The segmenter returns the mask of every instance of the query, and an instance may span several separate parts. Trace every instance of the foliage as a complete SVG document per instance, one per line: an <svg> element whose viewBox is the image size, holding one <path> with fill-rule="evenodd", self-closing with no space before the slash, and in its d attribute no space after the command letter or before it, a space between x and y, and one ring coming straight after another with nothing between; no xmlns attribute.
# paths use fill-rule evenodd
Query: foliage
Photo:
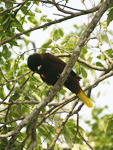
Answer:
<svg viewBox="0 0 113 150"><path fill-rule="evenodd" d="M106 105L104 108L94 108L92 112L92 118L94 121L93 125L91 122L92 121L86 121L86 122L92 129L92 131L91 132L87 134L89 138L89 141L90 139L93 143L96 150L100 149L101 150L105 149L106 150L112 150L113 148L112 142L113 138L113 133L112 129L113 125L113 114L107 115L102 116L102 114L103 110L107 109Z"/></svg>
<svg viewBox="0 0 113 150"><path fill-rule="evenodd" d="M86 20L80 25L76 24L73 25L73 30L71 30L69 34L65 32L63 28L58 24L75 17L85 15L87 15L91 21L98 9L99 8L86 11L81 10L81 5L78 12L73 6L69 6L70 2L69 0L65 0L57 2L53 1L20 1L15 0L13 1L0 1L0 47L0 120L0 146L1 150L8 149L35 149L39 150L43 149L43 143L47 143L47 148L59 149L60 150L63 143L65 143L73 150L77 149L86 150L92 147L96 150L113 150L112 142L113 140L112 132L113 124L112 122L113 118L113 114L103 116L99 117L107 107L101 108L93 108L92 113L92 120L85 122L91 127L91 132L84 130L79 123L79 119L78 115L84 104L77 103L74 96L63 86L51 102L46 104L39 112L37 121L33 121L31 117L27 124L21 125L34 110L34 108L40 104L48 91L53 89L41 81L39 75L35 74L29 70L26 63L28 55L32 54L34 52L43 53L48 51L57 56L64 61L67 62L81 36L89 22L85 26ZM105 79L113 75L112 67L113 65L113 53L112 42L110 38L113 34L109 27L113 19L113 3L106 12L108 13L107 17L104 21L100 20L91 35L86 40L79 57L73 68L77 75L83 77L83 86L89 91L92 89ZM32 32L43 28L42 34L49 28L49 38L44 41L42 38L43 44L38 48L36 47L36 43L28 39ZM56 19L54 16L45 15L43 11L45 7L48 10L52 10L52 7L57 8L61 14L56 13ZM17 134L15 128L19 126L21 131ZM76 114L77 116L77 120L72 119L71 117ZM80 1L84 6L89 5L84 1ZM94 82L89 82L90 75L93 81ZM36 129L36 138L35 136L33 128ZM96 46L91 46L94 40ZM34 46L30 49L30 43ZM32 147L34 141L36 142L34 147ZM70 101L72 107L69 108ZM65 27L68 26L66 21ZM103 4L103 1L99 2ZM50 12L53 15L53 11ZM91 123L93 119L94 123ZM101 91L101 88L98 95Z"/></svg>

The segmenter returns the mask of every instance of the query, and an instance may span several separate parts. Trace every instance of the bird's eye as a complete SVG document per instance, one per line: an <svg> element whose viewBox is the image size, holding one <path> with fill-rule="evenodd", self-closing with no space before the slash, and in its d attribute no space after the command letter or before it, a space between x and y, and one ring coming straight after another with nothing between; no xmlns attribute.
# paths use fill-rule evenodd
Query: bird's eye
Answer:
<svg viewBox="0 0 113 150"><path fill-rule="evenodd" d="M40 70L40 66L38 66L37 69Z"/></svg>
<svg viewBox="0 0 113 150"><path fill-rule="evenodd" d="M42 65L39 65L37 68L37 70L40 70L42 67Z"/></svg>

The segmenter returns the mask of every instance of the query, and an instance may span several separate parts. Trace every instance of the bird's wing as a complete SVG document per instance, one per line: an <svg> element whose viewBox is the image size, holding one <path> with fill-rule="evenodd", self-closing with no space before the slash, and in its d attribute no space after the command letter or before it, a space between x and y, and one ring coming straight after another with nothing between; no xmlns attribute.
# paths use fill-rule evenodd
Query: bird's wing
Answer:
<svg viewBox="0 0 113 150"><path fill-rule="evenodd" d="M65 67L66 63L57 57L53 55L49 54L49 59L53 62L61 65Z"/></svg>
<svg viewBox="0 0 113 150"><path fill-rule="evenodd" d="M66 65L66 63L60 59L55 56L50 54L49 57L50 60L55 63L62 65L64 68ZM77 78L78 78L79 81L81 78L77 76L77 74L72 70L70 73L71 75Z"/></svg>
<svg viewBox="0 0 113 150"><path fill-rule="evenodd" d="M73 70L70 72L71 75L75 77L79 80L82 78L78 76L77 75Z"/></svg>

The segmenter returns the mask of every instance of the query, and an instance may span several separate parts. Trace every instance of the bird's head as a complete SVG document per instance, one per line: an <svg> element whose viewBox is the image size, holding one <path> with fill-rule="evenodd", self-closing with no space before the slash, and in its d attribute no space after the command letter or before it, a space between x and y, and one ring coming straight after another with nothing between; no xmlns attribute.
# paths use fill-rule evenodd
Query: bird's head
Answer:
<svg viewBox="0 0 113 150"><path fill-rule="evenodd" d="M28 57L28 59L27 64L30 69L35 72L39 73L40 72L41 64L41 58L40 54L35 53L31 55Z"/></svg>

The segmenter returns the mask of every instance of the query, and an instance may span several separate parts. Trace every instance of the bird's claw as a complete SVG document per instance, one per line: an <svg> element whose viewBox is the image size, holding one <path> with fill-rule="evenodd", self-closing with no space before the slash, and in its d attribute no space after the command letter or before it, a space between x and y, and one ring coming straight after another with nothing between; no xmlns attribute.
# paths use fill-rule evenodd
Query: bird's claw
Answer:
<svg viewBox="0 0 113 150"><path fill-rule="evenodd" d="M61 74L58 74L57 76L58 80L60 77L62 80L62 78ZM66 83L68 81L68 77L67 76Z"/></svg>
<svg viewBox="0 0 113 150"><path fill-rule="evenodd" d="M58 80L60 78L62 78L61 74L58 74L57 76Z"/></svg>

